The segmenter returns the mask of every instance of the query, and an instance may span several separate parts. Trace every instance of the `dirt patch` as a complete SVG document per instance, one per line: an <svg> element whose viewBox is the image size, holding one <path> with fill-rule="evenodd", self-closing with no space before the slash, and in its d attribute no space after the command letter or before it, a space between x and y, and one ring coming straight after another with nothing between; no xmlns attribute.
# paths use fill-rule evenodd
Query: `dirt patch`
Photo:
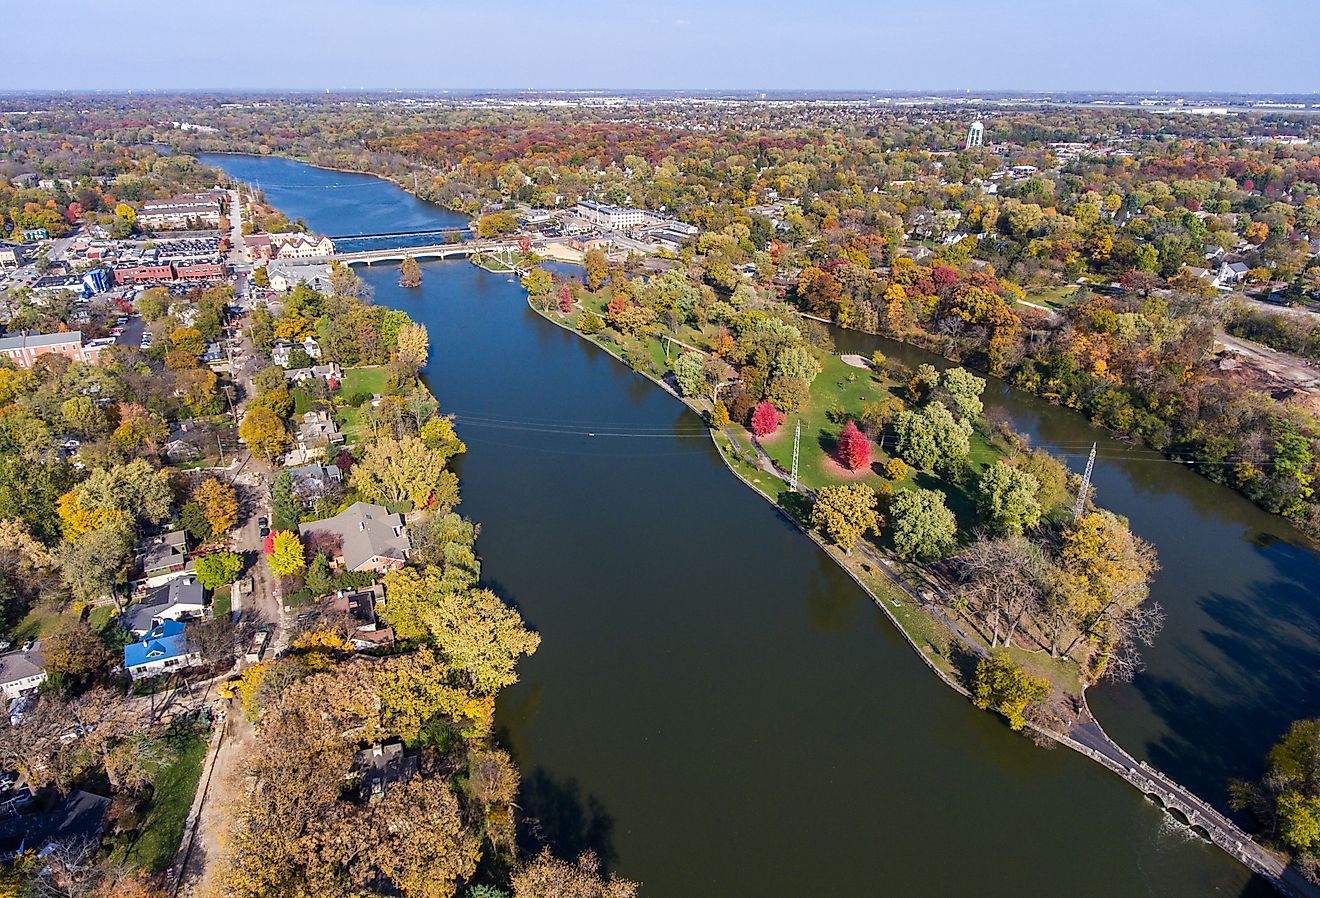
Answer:
<svg viewBox="0 0 1320 898"><path fill-rule="evenodd" d="M1265 393L1279 404L1307 409L1320 415L1320 392L1300 386L1280 370L1269 367L1264 360L1243 354L1224 353L1206 365L1202 373L1210 379Z"/></svg>
<svg viewBox="0 0 1320 898"><path fill-rule="evenodd" d="M845 354L840 356L841 361L852 367L869 370L873 367L867 359L860 355L854 354Z"/></svg>
<svg viewBox="0 0 1320 898"><path fill-rule="evenodd" d="M862 480L873 473L872 465L853 471L837 460L833 455L826 453L823 457L822 467L829 476L840 480L852 482Z"/></svg>

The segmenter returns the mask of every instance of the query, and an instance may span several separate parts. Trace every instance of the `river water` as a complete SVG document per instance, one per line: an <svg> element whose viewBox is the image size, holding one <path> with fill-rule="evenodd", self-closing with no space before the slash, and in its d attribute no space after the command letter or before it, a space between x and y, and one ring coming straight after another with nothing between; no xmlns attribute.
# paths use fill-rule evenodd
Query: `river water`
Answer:
<svg viewBox="0 0 1320 898"><path fill-rule="evenodd" d="M1270 894L1267 886L1211 846L1189 835L1118 778L1072 752L1043 750L972 707L933 677L867 597L821 552L725 470L696 415L601 351L533 314L518 284L460 261L424 263L422 288L400 289L395 265L360 270L382 304L406 310L431 331L428 381L471 449L460 463L464 513L480 522L484 577L544 636L539 652L520 666L521 682L501 697L498 725L525 776L520 802L537 833L565 855L592 848L622 875L643 881L645 896L967 895L1182 896ZM1225 775L1253 772L1261 751L1313 694L1315 613L1304 585L1320 561L1247 503L1175 466L1104 457L1096 468L1100 501L1132 517L1134 529L1156 542L1164 565L1157 587L1171 620L1147 673L1130 687L1097 689L1093 703L1106 727L1126 745L1222 804ZM454 225L454 215L422 204L387 182L271 159L211 155L203 160L262 187L276 206L327 234L370 233ZM1098 436L1082 419L994 385L986 402L1042 441L1070 449Z"/></svg>

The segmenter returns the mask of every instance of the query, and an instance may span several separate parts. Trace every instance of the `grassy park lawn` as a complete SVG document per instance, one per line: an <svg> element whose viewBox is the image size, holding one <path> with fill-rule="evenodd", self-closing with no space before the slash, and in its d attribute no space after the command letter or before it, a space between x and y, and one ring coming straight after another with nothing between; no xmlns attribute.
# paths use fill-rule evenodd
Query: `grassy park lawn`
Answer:
<svg viewBox="0 0 1320 898"><path fill-rule="evenodd" d="M361 367L344 369L339 391L335 395L341 399L361 394L370 396L383 393L385 385L386 371L384 367Z"/></svg>
<svg viewBox="0 0 1320 898"><path fill-rule="evenodd" d="M185 824L200 778L207 749L207 737L202 731L179 729L172 733L170 739L175 752L175 759L158 773L153 782L153 791L140 828L133 840L115 850L118 858L144 871L155 873L167 869L181 843Z"/></svg>
<svg viewBox="0 0 1320 898"><path fill-rule="evenodd" d="M20 646L27 641L43 639L77 625L81 618L81 611L72 607L61 609L56 605L45 602L37 602L15 626L10 637L15 646Z"/></svg>
<svg viewBox="0 0 1320 898"><path fill-rule="evenodd" d="M1030 291L1026 297L1026 301L1056 309L1061 309L1072 303L1080 288L1074 284L1067 284L1062 286L1040 289Z"/></svg>

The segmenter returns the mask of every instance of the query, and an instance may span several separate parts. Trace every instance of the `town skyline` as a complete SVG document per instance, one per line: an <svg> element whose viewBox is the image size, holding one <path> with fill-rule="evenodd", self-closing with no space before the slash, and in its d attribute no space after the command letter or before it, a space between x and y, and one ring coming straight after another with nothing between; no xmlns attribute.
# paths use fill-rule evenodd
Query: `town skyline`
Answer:
<svg viewBox="0 0 1320 898"><path fill-rule="evenodd" d="M627 10L587 0L566 15L516 3L496 9L395 0L373 6L369 17L351 0L297 1L261 10L260 27L245 30L240 40L217 37L210 9L177 9L153 23L152 64L95 71L45 66L34 42L17 45L0 90L169 90L514 89L555 85L568 90L627 84L667 90L924 90L931 84L976 85L976 90L1310 92L1320 87L1320 67L1309 54L1280 52L1292 36L1320 28L1320 9L1301 0L1269 0L1258 8L1250 27L1234 28L1228 45L1223 27L1241 12L1223 0L1169 2L1158 6L1123 0L1099 7L1032 2L1009 6L938 0L918 10L891 3L830 0L807 9L758 5L739 0ZM83 0L62 6L64 35L76 45L132 45L142 18ZM47 25L44 11L22 5L9 13L16 34Z"/></svg>

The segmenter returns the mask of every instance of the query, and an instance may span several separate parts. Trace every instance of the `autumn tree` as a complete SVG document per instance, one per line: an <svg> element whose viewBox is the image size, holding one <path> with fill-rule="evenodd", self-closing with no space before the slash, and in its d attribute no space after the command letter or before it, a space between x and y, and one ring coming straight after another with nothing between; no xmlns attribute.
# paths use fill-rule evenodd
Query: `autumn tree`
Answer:
<svg viewBox="0 0 1320 898"><path fill-rule="evenodd" d="M877 509L877 499L874 491L863 483L825 486L819 490L811 511L811 524L849 554L859 538L868 532L878 532L881 522Z"/></svg>
<svg viewBox="0 0 1320 898"><path fill-rule="evenodd" d="M200 506L213 535L225 534L237 524L239 508L237 496L234 488L214 476L204 481L195 488L191 495L192 500Z"/></svg>
<svg viewBox="0 0 1320 898"><path fill-rule="evenodd" d="M422 279L422 275L420 267L415 258L406 254L401 265L400 285L406 288L416 288L421 286Z"/></svg>
<svg viewBox="0 0 1320 898"><path fill-rule="evenodd" d="M540 642L539 635L526 629L518 614L489 589L473 589L444 595L426 617L426 623L435 644L455 668L465 671L476 693L490 695L517 681L515 669L518 658L535 652Z"/></svg>
<svg viewBox="0 0 1320 898"><path fill-rule="evenodd" d="M239 436L255 456L267 460L274 460L287 451L292 445L292 441L281 418L268 407L253 405L246 414L239 428Z"/></svg>
<svg viewBox="0 0 1320 898"><path fill-rule="evenodd" d="M593 292L597 291L604 284L608 271L608 265L604 251L598 247L594 247L585 253L583 262L585 270L585 281L587 289Z"/></svg>
<svg viewBox="0 0 1320 898"><path fill-rule="evenodd" d="M69 686L85 684L109 669L113 658L104 641L85 621L43 640L41 648L47 671Z"/></svg>
<svg viewBox="0 0 1320 898"><path fill-rule="evenodd" d="M850 470L857 471L869 467L871 462L871 446L869 440L858 428L854 421L850 419L843 428L838 439L838 452L842 461Z"/></svg>
<svg viewBox="0 0 1320 898"><path fill-rule="evenodd" d="M751 422L752 431L759 438L763 438L772 434L776 431L779 425L779 413L772 403L762 400L756 407L752 415Z"/></svg>
<svg viewBox="0 0 1320 898"><path fill-rule="evenodd" d="M305 564L304 547L297 533L290 531L274 531L269 541L268 562L273 573L280 576L288 576L300 573L304 570Z"/></svg>
<svg viewBox="0 0 1320 898"><path fill-rule="evenodd" d="M977 482L978 507L982 518L998 533L1019 534L1036 526L1040 521L1042 510L1037 498L1040 488L1040 482L1028 471L999 462L986 469Z"/></svg>
<svg viewBox="0 0 1320 898"><path fill-rule="evenodd" d="M532 861L515 872L512 877L513 898L636 898L639 892L637 884L612 875L606 876L600 871L600 862L593 852L585 852L574 862L563 861L553 856L547 847Z"/></svg>
<svg viewBox="0 0 1320 898"><path fill-rule="evenodd" d="M1011 729L1020 730L1026 725L1025 715L1032 708L1042 703L1049 697L1050 689L1048 681L1026 673L1016 666L1006 654L997 653L978 662L973 681L973 704L981 710L996 709L1007 718Z"/></svg>
<svg viewBox="0 0 1320 898"><path fill-rule="evenodd" d="M429 350L429 336L427 330L423 325L409 323L400 327L396 339L399 355L414 371L424 365L427 359Z"/></svg>
<svg viewBox="0 0 1320 898"><path fill-rule="evenodd" d="M446 511L459 502L457 477L445 469L447 458L443 451L430 449L418 436L406 436L401 439L382 438L369 445L361 459L354 466L349 480L352 486L384 503L397 504L409 499L416 507L432 505Z"/></svg>
<svg viewBox="0 0 1320 898"><path fill-rule="evenodd" d="M716 400L709 417L709 424L712 429L720 430L728 426L730 422L730 416L727 408L722 400Z"/></svg>

